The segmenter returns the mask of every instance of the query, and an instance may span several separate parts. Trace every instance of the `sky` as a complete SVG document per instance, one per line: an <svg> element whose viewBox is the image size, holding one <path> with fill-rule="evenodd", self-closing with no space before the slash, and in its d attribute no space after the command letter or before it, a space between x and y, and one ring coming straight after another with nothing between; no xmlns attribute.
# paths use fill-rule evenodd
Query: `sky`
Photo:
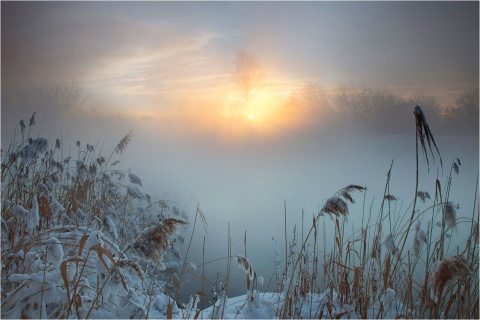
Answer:
<svg viewBox="0 0 480 320"><path fill-rule="evenodd" d="M2 2L2 87L21 86L38 86L68 79L77 82L87 94L91 106L102 112L118 112L139 118L173 116L195 103L223 105L218 112L228 112L226 105L239 99L232 78L235 51L244 50L254 55L264 68L266 76L264 95L285 95L301 89L308 82L331 88L339 84L388 88L397 93L407 95L419 90L434 94L445 104L451 103L465 88L478 87L479 20L477 2L183 2Z"/></svg>
<svg viewBox="0 0 480 320"><path fill-rule="evenodd" d="M283 217L286 200L290 235L294 224L299 225L302 210L310 218L330 196L348 184L366 185L368 193L362 205L363 194L356 194L357 205L351 208L358 218L365 207L376 207L383 194L387 172L393 158L392 193L408 205L412 199L415 176L415 141L412 109L405 110L405 116L412 119L412 136L351 135L342 127L333 132L319 130L326 124L317 111L309 110L301 114L294 108L285 110L278 107L282 101L311 83L333 90L340 84L388 89L407 97L421 91L436 96L442 104L449 105L468 88L479 88L479 2L469 2L1 2L2 150L8 146L21 118L27 121L36 112L36 125L31 128L33 136L42 135L53 141L61 137L66 151L76 157L76 140L101 147L104 155L114 148L120 139L132 130L134 134L126 152L118 156L124 169L130 169L143 180L143 192L179 203L192 217L198 203L208 220L207 253L212 259L227 252L226 241L228 226L231 222L234 254L242 254L244 232L248 229L249 256L253 264L262 266L261 272L266 278L274 258L273 236L283 245ZM422 161L420 188L434 192L436 175L444 182L452 158L459 157L462 161L461 175L454 178L451 197L464 208L459 215L470 216L478 170L478 136L461 137L435 136L445 164L444 172L434 165L429 172ZM237 114L243 105L232 78L235 54L239 49L249 52L260 62L265 73L265 85L245 114ZM41 100L40 92L60 81L76 84L86 99L86 109L70 110ZM200 247L196 247L193 258L198 265ZM197 243L202 243L202 234L195 234ZM360 221L351 218L352 227Z"/></svg>

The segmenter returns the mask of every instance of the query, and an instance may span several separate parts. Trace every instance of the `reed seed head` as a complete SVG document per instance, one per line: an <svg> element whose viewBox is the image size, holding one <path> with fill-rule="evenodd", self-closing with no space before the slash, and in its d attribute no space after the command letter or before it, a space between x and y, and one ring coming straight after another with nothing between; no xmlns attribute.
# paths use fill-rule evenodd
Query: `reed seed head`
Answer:
<svg viewBox="0 0 480 320"><path fill-rule="evenodd" d="M445 220L449 228L456 230L456 208L453 202L451 201L450 201L446 204L445 209Z"/></svg>
<svg viewBox="0 0 480 320"><path fill-rule="evenodd" d="M140 178L136 175L132 173L129 173L129 178L131 183L136 184L140 186L142 186L142 182Z"/></svg>
<svg viewBox="0 0 480 320"><path fill-rule="evenodd" d="M125 150L129 142L130 142L133 135L133 132L131 132L128 134L123 138L120 141L117 145L116 149L115 149L117 153L123 153Z"/></svg>
<svg viewBox="0 0 480 320"><path fill-rule="evenodd" d="M397 248L395 245L394 239L392 235L390 233L385 239L384 244L387 250L391 251L391 253L395 255L397 252Z"/></svg>
<svg viewBox="0 0 480 320"><path fill-rule="evenodd" d="M253 268L251 264L247 258L243 256L239 255L236 257L237 263L239 268L245 271L245 273L249 276L250 280L253 280L254 278L254 273Z"/></svg>
<svg viewBox="0 0 480 320"><path fill-rule="evenodd" d="M384 199L388 201L396 201L397 199L395 196L388 194L384 196Z"/></svg>
<svg viewBox="0 0 480 320"><path fill-rule="evenodd" d="M425 199L431 199L430 195L429 195L428 191L419 191L418 190L417 195L421 200L424 204L425 203Z"/></svg>
<svg viewBox="0 0 480 320"><path fill-rule="evenodd" d="M346 202L342 199L338 197L334 196L330 198L329 198L324 205L321 210L322 213L329 213L327 214L338 216L336 217L342 216L346 216L348 213L348 207Z"/></svg>
<svg viewBox="0 0 480 320"><path fill-rule="evenodd" d="M329 214L330 216L334 215L338 217L341 216L347 217L348 211L348 206L345 200L349 201L353 204L355 202L353 198L350 193L356 190L361 191L367 190L367 187L351 184L335 193L335 195L327 200L320 212L321 216L325 213Z"/></svg>
<svg viewBox="0 0 480 320"><path fill-rule="evenodd" d="M20 123L21 133L23 137L24 131L26 127L24 120L22 120L24 119L20 120Z"/></svg>
<svg viewBox="0 0 480 320"><path fill-rule="evenodd" d="M440 158L440 163L442 166L442 159L432 133L430 129L425 116L420 106L417 105L414 110L415 120L416 121L417 137L419 139L428 167L429 165L429 160L428 155L425 144L425 140L427 140L428 146L433 158L434 156L431 145L433 144Z"/></svg>
<svg viewBox="0 0 480 320"><path fill-rule="evenodd" d="M446 258L439 263L438 266L432 275L433 279L433 286L437 294L441 294L442 291L445 285L456 277L467 276L472 273L472 268L468 260L461 255L457 255L450 258Z"/></svg>
<svg viewBox="0 0 480 320"><path fill-rule="evenodd" d="M29 127L33 125L35 125L35 116L36 112L34 112L31 117L30 120Z"/></svg>
<svg viewBox="0 0 480 320"><path fill-rule="evenodd" d="M132 243L131 248L136 255L144 260L153 262L163 270L165 269L165 265L163 263L163 257L169 248L170 242L174 238L178 225L187 224L188 222L182 219L173 218L169 218L160 222L153 226L145 228Z"/></svg>

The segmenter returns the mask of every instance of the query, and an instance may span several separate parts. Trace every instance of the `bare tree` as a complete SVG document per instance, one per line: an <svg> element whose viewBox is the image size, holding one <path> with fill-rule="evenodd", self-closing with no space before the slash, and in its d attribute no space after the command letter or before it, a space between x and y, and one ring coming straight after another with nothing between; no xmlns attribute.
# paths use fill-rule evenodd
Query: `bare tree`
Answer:
<svg viewBox="0 0 480 320"><path fill-rule="evenodd" d="M478 120L479 110L479 88L471 88L473 89L468 89L464 91L464 92L460 97L456 99L456 105L447 107L445 112L447 116L452 118L465 117L471 117Z"/></svg>
<svg viewBox="0 0 480 320"><path fill-rule="evenodd" d="M77 82L70 80L63 80L57 82L53 84L44 86L41 92L41 98L43 103L48 106L57 110L62 110L75 113L78 112L85 111L84 109L86 105L86 97Z"/></svg>
<svg viewBox="0 0 480 320"><path fill-rule="evenodd" d="M325 89L320 86L313 83L307 83L298 91L292 93L288 99L287 104L290 108L294 108L297 112L301 113L305 113L313 111L317 112L319 111L324 114L327 112L333 111L332 108L330 96L326 89Z"/></svg>
<svg viewBox="0 0 480 320"><path fill-rule="evenodd" d="M87 98L82 88L74 80L63 80L47 84L43 84L36 86L12 87L2 88L2 107L8 108L12 111L31 113L36 112L41 113L48 110L58 112L75 114L89 112L86 102Z"/></svg>
<svg viewBox="0 0 480 320"><path fill-rule="evenodd" d="M264 73L261 65L253 55L245 51L241 50L236 53L234 64L235 68L233 76L235 82L238 87L239 92L247 104L250 98L262 88L264 84Z"/></svg>

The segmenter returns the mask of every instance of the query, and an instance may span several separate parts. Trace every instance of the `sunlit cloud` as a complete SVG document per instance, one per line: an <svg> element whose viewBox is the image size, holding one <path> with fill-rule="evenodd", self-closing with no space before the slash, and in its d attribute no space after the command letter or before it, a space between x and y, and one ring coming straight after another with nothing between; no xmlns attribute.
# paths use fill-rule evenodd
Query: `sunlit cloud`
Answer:
<svg viewBox="0 0 480 320"><path fill-rule="evenodd" d="M92 88L98 88L98 90L108 90L114 93L127 93L148 94L165 93L171 90L178 90L180 85L196 84L206 80L210 82L226 77L221 74L216 76L212 71L215 67L217 57L210 55L207 48L219 35L208 32L193 32L187 30L172 32L163 28L152 28L140 25L135 25L139 33L152 40L152 43L143 43L137 39L131 39L122 42L119 46L126 46L131 48L121 54L113 55L106 55L100 59L94 67L90 68L86 81L92 84ZM185 90L189 89L187 85Z"/></svg>
<svg viewBox="0 0 480 320"><path fill-rule="evenodd" d="M339 83L355 86L385 87L402 96L410 96L421 89L426 94L435 94L442 103L453 102L465 88L478 83L478 71L465 75L465 70L470 70L470 42L464 43L460 50L454 50L450 44L462 44L454 32L444 27L440 18L430 23L413 17L433 9L428 5L410 4L419 8L418 12L405 5L392 5L400 10L395 14L389 13L390 4L284 3L273 7L268 3L253 4L219 3L178 5L173 3L150 3L140 7L126 2L114 7L104 4L82 3L64 4L35 4L10 10L2 22L2 57L11 63L2 65L2 84L30 84L47 83L67 77L78 80L89 97L89 104L103 113L119 114L137 119L172 119L186 126L188 130L216 131L218 135L227 136L229 131L267 133L299 127L317 116L314 110L285 105L292 93L303 93L308 83L333 91ZM240 49L251 51L265 68L265 83L248 107L244 105L232 77L235 52ZM435 35L427 49L416 30L424 30L425 34ZM466 30L471 26L469 21L460 27ZM371 19L373 13L383 18L379 20ZM408 23L408 28L399 30Z"/></svg>

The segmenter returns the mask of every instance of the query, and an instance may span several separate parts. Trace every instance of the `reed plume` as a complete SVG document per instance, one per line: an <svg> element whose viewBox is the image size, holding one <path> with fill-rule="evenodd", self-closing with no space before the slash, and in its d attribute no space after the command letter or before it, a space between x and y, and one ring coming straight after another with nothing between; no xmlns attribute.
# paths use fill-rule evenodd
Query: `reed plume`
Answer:
<svg viewBox="0 0 480 320"><path fill-rule="evenodd" d="M145 280L145 277L139 265L136 263L130 260L120 260L117 262L117 266L123 268L129 267L134 270L142 281Z"/></svg>
<svg viewBox="0 0 480 320"><path fill-rule="evenodd" d="M32 127L30 126L35 125L35 116L36 112L34 112L31 117L30 120L29 127Z"/></svg>
<svg viewBox="0 0 480 320"><path fill-rule="evenodd" d="M397 199L395 196L388 194L384 196L384 199L388 201L396 201Z"/></svg>
<svg viewBox="0 0 480 320"><path fill-rule="evenodd" d="M456 226L456 208L453 202L451 201L450 201L446 203L445 209L445 213L444 217L445 221L448 225L448 227L453 229L458 233Z"/></svg>
<svg viewBox="0 0 480 320"><path fill-rule="evenodd" d="M351 184L340 190L335 193L335 195L329 198L321 209L320 214L326 213L330 215L334 215L337 217L342 216L346 217L348 213L348 206L346 200L351 201L349 202L354 203L355 201L350 193L356 190L361 191L367 190L367 188L362 186L356 185ZM343 197L344 199L340 198Z"/></svg>
<svg viewBox="0 0 480 320"><path fill-rule="evenodd" d="M153 226L145 228L133 241L130 247L137 256L145 260L154 262L161 270L165 270L165 266L163 263L163 257L169 247L170 243L173 239L177 230L178 225L187 224L188 222L182 219L173 218L169 218L159 222Z"/></svg>
<svg viewBox="0 0 480 320"><path fill-rule="evenodd" d="M35 148L36 152L41 153L41 154L46 152L49 144L47 139L43 138L38 138L32 141L32 143L33 147Z"/></svg>
<svg viewBox="0 0 480 320"><path fill-rule="evenodd" d="M351 197L350 193L356 190L358 191L362 191L366 190L366 187L350 184L352 185L349 185L339 191L340 195L344 197L346 199L353 203L355 202L353 198Z"/></svg>
<svg viewBox="0 0 480 320"><path fill-rule="evenodd" d="M133 137L133 133L132 131L129 133L123 138L120 141L117 145L116 150L115 148L116 153L123 153L123 152L126 148L128 144L131 140L132 135Z"/></svg>
<svg viewBox="0 0 480 320"><path fill-rule="evenodd" d="M140 178L136 175L132 173L129 172L129 178L131 183L136 184L142 186L142 182Z"/></svg>
<svg viewBox="0 0 480 320"><path fill-rule="evenodd" d="M461 162L459 158L455 158L453 162L453 169L454 171L458 176L459 172L459 167L461 166Z"/></svg>
<svg viewBox="0 0 480 320"><path fill-rule="evenodd" d="M457 255L450 258L446 258L440 262L432 277L433 286L437 294L441 294L442 291L445 285L456 277L467 276L472 273L472 268L468 260L461 255Z"/></svg>
<svg viewBox="0 0 480 320"><path fill-rule="evenodd" d="M322 208L321 212L323 213L327 213L331 215L340 216L346 216L348 213L348 206L346 202L342 199L338 197L334 196L330 198L326 200L326 202Z"/></svg>
<svg viewBox="0 0 480 320"><path fill-rule="evenodd" d="M25 124L24 120L22 120L24 119L20 120L20 129L21 127L22 140L24 137L24 131L26 127Z"/></svg>
<svg viewBox="0 0 480 320"><path fill-rule="evenodd" d="M388 234L385 239L384 244L387 250L392 251L390 252L394 255L396 255L398 251L398 249L395 244L394 239L392 235L393 234Z"/></svg>
<svg viewBox="0 0 480 320"><path fill-rule="evenodd" d="M425 116L420 106L416 105L414 112L416 124L417 134L417 138L419 139L428 167L429 165L429 160L425 144L425 140L426 138L431 154L434 159L434 154L432 150L432 143L435 148L439 156L441 166L443 167L442 159L440 153L428 124Z"/></svg>
<svg viewBox="0 0 480 320"><path fill-rule="evenodd" d="M414 255L418 257L420 252L420 247L423 241L424 244L425 243L427 242L427 239L425 231L422 229L420 229L420 221L417 221L416 225L415 226L415 232L413 249Z"/></svg>
<svg viewBox="0 0 480 320"><path fill-rule="evenodd" d="M237 255L236 259L239 268L245 271L245 273L249 276L250 280L253 280L254 278L254 273L252 265L246 257L239 255Z"/></svg>
<svg viewBox="0 0 480 320"><path fill-rule="evenodd" d="M419 191L418 190L417 195L421 200L424 204L425 203L425 199L431 199L430 194L426 191Z"/></svg>

